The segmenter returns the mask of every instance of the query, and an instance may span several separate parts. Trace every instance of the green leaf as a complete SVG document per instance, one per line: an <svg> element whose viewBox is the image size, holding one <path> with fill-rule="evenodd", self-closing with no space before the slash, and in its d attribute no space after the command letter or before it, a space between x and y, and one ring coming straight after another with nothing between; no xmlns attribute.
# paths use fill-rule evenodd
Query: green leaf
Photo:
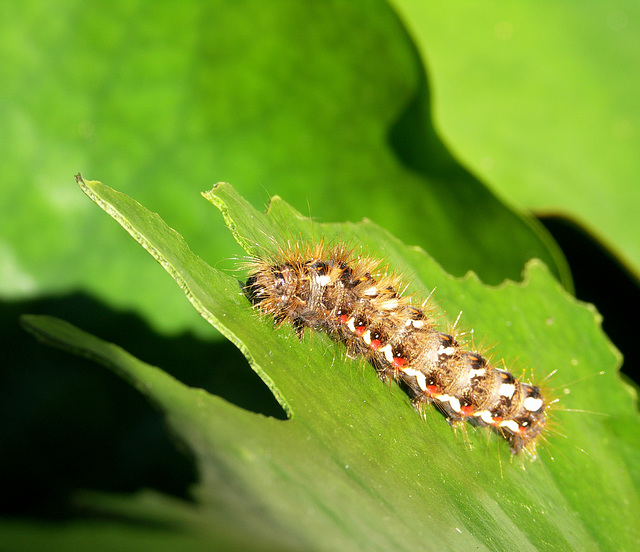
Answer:
<svg viewBox="0 0 640 552"><path fill-rule="evenodd" d="M640 149L640 80L637 69L640 59L636 38L640 29L640 10L636 1L545 3L544 9L528 1L470 3L463 0L438 0L434 1L392 0L424 59L428 61L438 133L465 164L504 199L544 215L559 215L574 220L613 251L639 278L640 272L640 224L636 215L640 204L640 157L636 154Z"/></svg>
<svg viewBox="0 0 640 552"><path fill-rule="evenodd" d="M170 429L194 451L202 480L193 491L196 502L192 509L157 507L163 518L190 535L206 537L223 524L262 547L320 550L409 550L512 549L515 542L522 550L632 550L638 539L639 488L639 420L632 391L620 382L616 369L620 359L602 333L594 310L570 298L539 262L529 263L523 284L507 282L498 287L487 287L471 274L461 280L450 277L422 250L406 246L373 223L324 225L304 218L282 201L274 198L267 215L260 214L224 183L205 194L223 213L239 242L253 255L269 250L281 239L341 239L386 257L391 267L404 271L411 282L411 291L436 289L437 304L454 318L463 307L463 325L473 324L475 340L495 343L493 357L515 359L540 383L552 371L558 371L546 384L548 396L561 399L537 461L511 457L506 442L483 429L456 436L433 408L423 421L397 386L382 384L368 365L345 358L344 350L321 334L312 334L299 341L289 327L278 328L252 311L238 280L207 265L190 251L181 236L136 202L101 183L79 181L85 192L117 221L174 277L196 309L239 347L290 417L281 421L245 411L203 391L187 387L158 369L57 319L26 317L25 324L42 339L98 360L120 373L165 413ZM88 495L84 502L132 518L148 516L148 505ZM212 529L196 520L210 519Z"/></svg>

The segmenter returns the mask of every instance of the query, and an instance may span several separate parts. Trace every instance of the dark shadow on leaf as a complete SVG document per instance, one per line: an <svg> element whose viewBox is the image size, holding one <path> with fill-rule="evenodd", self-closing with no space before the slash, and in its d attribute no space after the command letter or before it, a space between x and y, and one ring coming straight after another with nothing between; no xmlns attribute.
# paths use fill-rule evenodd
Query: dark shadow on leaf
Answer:
<svg viewBox="0 0 640 552"><path fill-rule="evenodd" d="M546 216L539 219L552 234L562 249L568 261L574 276L576 298L596 305L603 317L603 329L625 357L621 371L638 384L640 383L640 364L636 353L638 334L637 314L640 310L640 283L629 270L620 263L619 259L592 235L573 221L559 216Z"/></svg>
<svg viewBox="0 0 640 552"><path fill-rule="evenodd" d="M484 184L460 163L443 142L435 129L431 113L431 95L423 61L413 45L413 53L419 73L416 92L389 130L388 139L391 147L404 165L424 177L425 193L433 197L430 208L433 212L424 212L423 233L433 232L434 228L429 221L438 219L444 214L449 230L431 245L429 252L452 274L461 276L469 270L476 272L485 283L496 285L506 278L519 281L523 265L532 258L541 258L567 288L571 288L570 275L563 260L543 227L523 218L497 198ZM457 261L457 266L446 261L452 257L451 243L464 243L463 258Z"/></svg>
<svg viewBox="0 0 640 552"><path fill-rule="evenodd" d="M191 335L165 336L154 332L141 318L129 313L117 312L83 294L2 304L0 320L4 361L0 377L0 514L67 517L66 500L76 489L94 489L112 492L132 492L145 487L188 499L188 488L198 479L191 452L167 432L162 416L129 384L91 361L40 344L19 326L19 315L26 313L50 314L63 318L95 335L118 345L148 363L159 367L189 386L202 388L248 410L286 420L284 412L238 350L212 330L212 341L204 341Z"/></svg>

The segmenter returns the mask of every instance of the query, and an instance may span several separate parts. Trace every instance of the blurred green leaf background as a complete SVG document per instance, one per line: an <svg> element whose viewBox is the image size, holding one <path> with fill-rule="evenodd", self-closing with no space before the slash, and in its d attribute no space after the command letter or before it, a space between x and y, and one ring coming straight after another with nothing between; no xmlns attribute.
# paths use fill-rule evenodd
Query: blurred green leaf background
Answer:
<svg viewBox="0 0 640 552"><path fill-rule="evenodd" d="M0 4L0 282L3 362L0 409L3 512L12 515L66 515L60 505L71 490L81 487L123 491L148 486L180 495L194 476L192 467L167 438L161 420L135 392L103 370L87 370L85 362L38 346L16 324L19 313L52 313L125 348L138 357L171 371L187 384L203 387L245 408L271 414L279 412L274 400L232 346L225 342L197 315L168 276L78 190L72 175L79 172L112 185L162 215L207 262L231 271L242 253L200 192L218 181L229 181L255 206L276 194L322 222L371 218L407 243L421 245L454 276L473 270L488 284L518 278L527 259L540 257L569 290L574 286L564 256L546 228L529 213L567 217L544 220L548 229L571 229L573 250L589 254L581 265L566 248L579 297L597 301L580 290L612 290L617 303L605 320L619 323L608 330L614 342L625 351L624 328L635 336L640 264L639 198L640 148L639 5L629 1L531 4L527 2L313 1L118 1L30 0ZM152 460L160 454L168 459L161 468ZM211 370L214 357L222 368Z"/></svg>

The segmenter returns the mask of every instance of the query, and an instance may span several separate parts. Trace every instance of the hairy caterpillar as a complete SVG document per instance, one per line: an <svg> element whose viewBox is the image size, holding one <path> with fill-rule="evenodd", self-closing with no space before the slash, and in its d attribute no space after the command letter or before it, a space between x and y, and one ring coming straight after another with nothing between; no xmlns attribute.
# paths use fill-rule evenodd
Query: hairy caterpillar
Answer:
<svg viewBox="0 0 640 552"><path fill-rule="evenodd" d="M433 402L452 424L468 421L475 425L491 427L509 442L512 453L516 454L524 450L534 455L536 439L545 428L545 402L538 386L520 382L509 371L492 366L479 352L465 351L453 335L439 331L427 313L428 307L412 305L410 297L402 297L400 278L396 275L387 275L378 260L370 257L355 256L348 247L340 244L330 247L320 244L283 248L270 260L255 260L251 265L244 291L252 303L264 314L273 316L277 324L291 323L300 337L305 327L326 332L332 339L344 343L350 356L362 355L373 365L382 380L394 379L403 385L416 408Z"/></svg>

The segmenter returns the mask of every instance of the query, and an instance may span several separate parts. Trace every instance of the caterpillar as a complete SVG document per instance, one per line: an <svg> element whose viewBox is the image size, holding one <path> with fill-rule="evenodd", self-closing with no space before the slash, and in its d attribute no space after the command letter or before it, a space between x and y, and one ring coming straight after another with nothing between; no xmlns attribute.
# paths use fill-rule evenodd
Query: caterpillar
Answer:
<svg viewBox="0 0 640 552"><path fill-rule="evenodd" d="M429 314L429 299L419 306L412 304L412 297L403 296L401 278L396 274L388 274L382 262L372 257L355 255L344 243L326 247L322 242L317 244L293 245L282 248L268 260L258 258L249 264L249 274L244 289L245 294L259 312L273 317L276 324L290 323L300 338L306 328L325 332L334 340L345 344L349 357L362 356L373 366L381 379L398 381L406 391L415 407L421 410L427 404L434 404L453 426L467 422L477 426L490 427L509 442L511 453L516 454L526 451L535 457L536 440L545 428L545 401L538 386L521 382L508 370L496 367L478 352L466 351L453 334L440 331Z"/></svg>

